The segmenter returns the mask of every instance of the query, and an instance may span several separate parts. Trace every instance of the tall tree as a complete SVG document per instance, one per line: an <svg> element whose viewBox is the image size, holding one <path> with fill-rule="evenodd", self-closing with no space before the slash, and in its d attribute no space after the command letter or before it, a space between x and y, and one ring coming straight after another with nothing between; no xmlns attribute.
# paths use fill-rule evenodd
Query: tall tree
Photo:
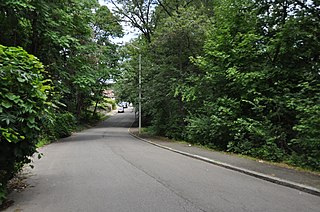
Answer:
<svg viewBox="0 0 320 212"><path fill-rule="evenodd" d="M319 55L314 47L319 45L317 37L318 17L314 9L315 3L311 1L302 3L295 1L241 1L225 0L219 2L216 7L213 26L205 46L205 55L195 60L199 67L206 71L204 75L196 80L191 90L197 91L193 99L201 100L205 103L202 111L206 111L204 115L193 113L189 119L188 133L191 140L195 140L205 136L206 141L222 148L272 160L290 160L294 163L300 162L311 167L315 167L320 163L317 159L319 152L315 147L320 141L314 137L305 137L308 130L312 136L316 134L315 128L319 123L319 119L315 118L317 113L314 105L318 105L319 99L315 97L319 91L319 74L317 74ZM205 90L211 90L213 94L207 95L201 94ZM310 153L304 154L301 149L305 152L308 148ZM310 119L310 124L306 124L306 119Z"/></svg>
<svg viewBox="0 0 320 212"><path fill-rule="evenodd" d="M137 0L132 1L128 0L106 0L111 3L112 3L115 8L115 12L120 16L122 21L127 23L133 27L138 29L144 36L147 42L151 43L152 34L155 27L155 23L154 23L152 18L153 16L155 0L141 0L143 1Z"/></svg>
<svg viewBox="0 0 320 212"><path fill-rule="evenodd" d="M143 109L156 133L176 138L185 138L192 142L196 142L222 149L276 161L282 160L316 169L319 165L319 94L319 1L269 0L229 0L207 1L198 0L174 1L158 0L155 4L151 23L154 23L152 30L152 40L143 35L133 43L139 50L130 50L131 59L126 59L122 81L129 84L132 89L130 96L137 91L137 55L142 53L143 63L142 79ZM125 10L128 15L136 15L135 9ZM149 2L140 0L140 4ZM126 3L129 1L119 1L119 3Z"/></svg>
<svg viewBox="0 0 320 212"><path fill-rule="evenodd" d="M137 67L136 60L137 53L142 55L142 76L143 114L146 116L144 120L151 120L157 133L177 138L182 136L182 132L184 125L184 119L187 113L185 105L182 103L180 93L176 90L188 79L197 74L198 69L190 62L189 57L198 55L202 50L203 42L205 34L205 30L208 18L203 12L202 7L199 8L190 6L186 8L181 6L176 11L172 10L169 17L160 5L155 8L155 14L158 14L156 18L163 14L163 19L157 21L157 26L152 34L153 38L150 42L137 41L132 44L138 46L141 50L133 50L129 43L128 47L134 56L132 60L133 67ZM136 76L138 70L129 68L123 80L128 83L129 79L137 80L137 77L129 78L127 76ZM138 89L134 89L130 93L136 93ZM129 83L134 85L138 82ZM120 90L125 91L125 89Z"/></svg>

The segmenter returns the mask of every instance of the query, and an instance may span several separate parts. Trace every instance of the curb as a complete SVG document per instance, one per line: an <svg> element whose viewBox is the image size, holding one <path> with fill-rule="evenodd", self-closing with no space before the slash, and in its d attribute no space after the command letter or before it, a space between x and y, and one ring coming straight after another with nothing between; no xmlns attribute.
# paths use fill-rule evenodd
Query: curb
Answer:
<svg viewBox="0 0 320 212"><path fill-rule="evenodd" d="M201 156L185 152L178 150L165 146L158 144L142 138L136 135L131 132L130 131L131 128L129 128L128 131L130 135L140 140L161 148L180 154L186 156L199 160L215 165L228 169L242 173L251 176L267 181L280 185L295 189L301 191L308 193L313 195L320 196L320 190L316 188L297 183L279 178L267 175L257 172L242 168L237 167L226 163L221 162Z"/></svg>

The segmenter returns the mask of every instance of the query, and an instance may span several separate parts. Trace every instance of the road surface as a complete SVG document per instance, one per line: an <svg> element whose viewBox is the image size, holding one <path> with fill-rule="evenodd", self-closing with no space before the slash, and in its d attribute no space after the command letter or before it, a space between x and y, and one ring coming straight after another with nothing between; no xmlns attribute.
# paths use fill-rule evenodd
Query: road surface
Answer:
<svg viewBox="0 0 320 212"><path fill-rule="evenodd" d="M28 181L29 187L20 193L14 191L9 198L15 201L14 205L5 211L42 212L130 212L181 212L185 211L196 212L232 212L250 211L295 212L320 212L320 197L278 185L210 164L162 149L131 137L128 133L128 128L134 119L134 114L128 109L122 114L116 114L98 126L75 134L70 137L44 147L40 151L44 154L43 158L34 162L35 167L29 175Z"/></svg>

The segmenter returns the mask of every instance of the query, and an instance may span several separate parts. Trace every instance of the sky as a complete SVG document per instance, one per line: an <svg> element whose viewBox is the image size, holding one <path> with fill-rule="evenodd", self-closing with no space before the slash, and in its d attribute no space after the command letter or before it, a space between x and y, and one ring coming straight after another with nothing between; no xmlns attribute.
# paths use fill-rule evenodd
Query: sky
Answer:
<svg viewBox="0 0 320 212"><path fill-rule="evenodd" d="M132 38L136 38L137 36L137 31L131 27L123 23L121 23L122 27L123 27L124 33L125 34L123 38L115 38L111 39L114 43L121 44L125 44L125 43L130 41ZM108 7L112 12L113 5L110 3L106 3L105 0L99 0L100 5L104 5L108 6Z"/></svg>

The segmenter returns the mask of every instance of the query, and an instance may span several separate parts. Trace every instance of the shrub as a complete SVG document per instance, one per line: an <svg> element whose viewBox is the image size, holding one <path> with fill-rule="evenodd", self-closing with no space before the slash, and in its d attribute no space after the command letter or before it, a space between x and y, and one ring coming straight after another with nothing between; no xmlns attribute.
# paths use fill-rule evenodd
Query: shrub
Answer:
<svg viewBox="0 0 320 212"><path fill-rule="evenodd" d="M186 128L187 137L189 141L199 143L203 145L208 145L222 150L226 150L228 142L232 139L231 132L233 122L236 116L239 109L239 104L235 100L230 98L225 97L223 98L219 98L214 102L206 102L200 110L202 113L201 115L191 116L187 119L188 125Z"/></svg>
<svg viewBox="0 0 320 212"><path fill-rule="evenodd" d="M320 108L319 101L314 100L306 103L302 104L297 108L300 113L298 117L299 122L292 128L297 132L297 137L293 139L288 143L293 152L289 159L291 163L301 166L306 167L317 170L319 170L320 164ZM316 102L316 104L313 103Z"/></svg>
<svg viewBox="0 0 320 212"><path fill-rule="evenodd" d="M116 103L115 100L113 100L109 98L104 98L98 105L99 109L107 110L112 109L110 110L115 110L117 106L116 107ZM111 109L110 107L111 104Z"/></svg>
<svg viewBox="0 0 320 212"><path fill-rule="evenodd" d="M61 138L70 136L73 131L75 130L77 123L76 119L72 113L68 112L63 112L65 113L60 113L56 114L53 129L54 127L54 134L56 138Z"/></svg>
<svg viewBox="0 0 320 212"><path fill-rule="evenodd" d="M43 139L46 140L50 141L70 136L72 132L76 129L77 123L77 121L75 117L72 113L66 111L62 111L58 112L53 110L44 117L42 121L44 124L41 129L41 134Z"/></svg>
<svg viewBox="0 0 320 212"><path fill-rule="evenodd" d="M284 150L278 147L277 140L279 137L275 136L272 129L275 127L267 120L260 121L249 118L238 118L234 123L232 129L233 133L233 139L229 142L228 147L228 151L249 155L255 157L272 161L281 161L285 154Z"/></svg>
<svg viewBox="0 0 320 212"><path fill-rule="evenodd" d="M115 100L113 100L109 98L104 98L104 102L108 103L112 105L112 110L115 110L117 107Z"/></svg>
<svg viewBox="0 0 320 212"><path fill-rule="evenodd" d="M46 92L52 87L45 85L49 82L43 79L42 73L44 70L43 66L35 56L29 54L21 48L11 47L7 47L0 45L0 76L1 80L0 93L0 177L0 204L4 197L6 183L18 170L22 168L23 164L31 162L30 158L36 151L36 145L38 137L40 133L41 119L42 115L46 112L47 105L48 105Z"/></svg>

